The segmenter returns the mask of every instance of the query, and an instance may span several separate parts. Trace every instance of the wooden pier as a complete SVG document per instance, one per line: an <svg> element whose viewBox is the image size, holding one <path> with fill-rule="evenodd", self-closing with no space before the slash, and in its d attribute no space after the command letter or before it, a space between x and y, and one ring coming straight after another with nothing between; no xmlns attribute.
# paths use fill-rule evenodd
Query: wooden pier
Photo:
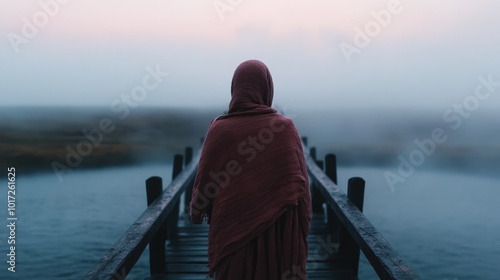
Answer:
<svg viewBox="0 0 500 280"><path fill-rule="evenodd" d="M173 179L164 190L161 177L151 177L146 180L148 207L130 228L84 278L87 279L125 279L145 249L149 245L150 270L151 276L147 278L152 280L175 279L208 279L208 257L207 253L208 237L208 225L194 225L190 223L186 209L179 209L181 193L186 193L184 204L188 205L200 155L200 149L193 155L193 149L187 147L184 155L174 156ZM347 196L337 185L337 172L335 155L329 154L322 161L316 158L316 148L307 148L307 139L303 138L305 156L310 179L313 210L313 219L311 225L311 232L308 237L309 249L307 268L307 279L358 279L359 256L362 251L377 274L382 279L419 279L418 275L404 261L362 213L365 183L362 178L356 177L349 179ZM290 271L290 275L284 275L282 279L306 279L300 272Z"/></svg>

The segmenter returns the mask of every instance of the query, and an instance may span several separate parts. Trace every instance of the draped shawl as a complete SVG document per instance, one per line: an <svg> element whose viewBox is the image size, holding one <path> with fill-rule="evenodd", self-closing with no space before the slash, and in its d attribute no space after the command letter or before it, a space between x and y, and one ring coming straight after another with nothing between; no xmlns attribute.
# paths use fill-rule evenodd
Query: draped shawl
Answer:
<svg viewBox="0 0 500 280"><path fill-rule="evenodd" d="M205 140L194 185L190 211L192 223L201 223L205 217L209 224L209 267L211 272L222 258L234 252L268 228L286 211L286 206L302 204L300 216L304 222L300 225L304 238L309 234L311 214L309 186L308 177L300 137L292 121L276 112L271 106L273 98L273 81L268 69L261 61L251 60L239 65L234 73L231 85L231 100L227 114L217 118L211 122Z"/></svg>

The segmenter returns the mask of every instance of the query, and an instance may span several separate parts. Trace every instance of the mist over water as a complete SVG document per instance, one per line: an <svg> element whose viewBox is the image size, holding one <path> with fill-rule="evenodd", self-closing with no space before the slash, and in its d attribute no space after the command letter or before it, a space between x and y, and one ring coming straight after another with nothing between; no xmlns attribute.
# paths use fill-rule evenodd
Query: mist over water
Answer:
<svg viewBox="0 0 500 280"><path fill-rule="evenodd" d="M339 165L354 166L384 166L397 168L401 162L397 157L402 157L409 161L411 152L420 151L425 154L424 161L415 169L450 169L496 176L500 174L500 112L488 109L472 112L468 118L452 119L443 117L445 110L435 109L359 109L303 110L279 106L278 111L293 119L302 136L309 137L310 146L316 146L320 153L337 153ZM114 148L123 147L121 151L128 163L143 162L160 159L181 151L186 145L197 146L206 132L210 121L225 111L224 107L205 109L147 107L135 109L124 121L116 117L107 107L5 107L0 109L0 150L11 152L14 147L20 149L17 154L8 153L0 160L5 164L16 156L24 156L29 152L41 157L48 157L52 153L67 153L64 146L71 145L76 146L79 140L87 140L82 130L91 131L99 128L99 121L108 117L116 128L113 132L103 135L103 144L110 144L101 153L105 154ZM433 142L433 132L438 129L443 132L440 138L445 141L440 143ZM34 169L52 170L41 164ZM41 148L54 148L45 152L40 155ZM94 150L87 158L98 155ZM111 161L107 166L120 163ZM423 150L422 146L427 146L427 151ZM155 156L160 151L161 157ZM133 147L127 150L127 146Z"/></svg>
<svg viewBox="0 0 500 280"><path fill-rule="evenodd" d="M350 175L366 179L365 215L424 279L452 280L498 279L500 258L499 204L500 190L500 58L499 51L500 1L405 1L72 1L44 0L40 1L3 1L0 11L0 30L4 37L0 57L0 145L0 279L80 279L114 244L146 207L144 180L151 175L161 175L168 184L172 158L189 146L198 148L211 120L225 111L230 100L232 72L246 59L259 59L269 67L274 83L274 102L283 113L293 119L301 134L308 137L309 147L316 147L319 160L329 153L337 154L339 184L344 189ZM17 274L8 274L6 261L7 167L16 167L18 228ZM129 279L141 279L149 274L147 259L141 258ZM377 279L366 260L362 259L360 279ZM461 105L466 111L456 112Z"/></svg>
<svg viewBox="0 0 500 280"><path fill-rule="evenodd" d="M418 164L413 164L416 170L429 170L438 171L445 170L500 177L500 113L492 110L476 111L467 118L461 118L459 126L457 121L446 120L443 116L445 110L417 110L390 109L382 110L369 109L352 111L342 110L307 112L294 114L294 120L302 135L309 137L310 146L317 146L320 153L334 153L338 155L337 159L340 166L369 166L386 167L395 172L401 162L400 157L411 162L410 157L412 153L423 153L424 159L414 156ZM433 134L435 130L441 130L440 143L434 141Z"/></svg>
<svg viewBox="0 0 500 280"><path fill-rule="evenodd" d="M444 121L441 110L368 110L294 111L290 109L283 112L293 119L301 134L308 137L310 146L317 147L319 159L328 153L337 153L339 184L344 190L349 177L360 176L366 180L365 215L402 256L425 279L493 279L500 274L497 265L500 260L500 222L496 216L500 209L496 200L500 195L500 114L492 111L476 111L456 129L451 128L452 123ZM109 158L118 154L89 155L84 161L92 162L92 157L109 160L104 164L77 167L60 182L48 163L41 162L36 173L31 169L17 173L18 193L18 273L15 278L7 272L5 264L0 270L0 279L80 279L97 262L139 216L146 207L144 180L150 176L157 175L164 177L164 186L169 182L172 154L182 152L187 144L199 148L199 138L204 136L210 120L224 111L222 107L203 111L159 108L145 108L122 123L116 121L117 132L106 136L103 141L110 145L103 150L120 148L124 154L133 153L132 159L125 165ZM81 140L81 130L95 128L95 123L107 113L105 108L92 108L77 110L30 108L17 114L9 109L0 110L0 144L2 167L21 164L19 154L7 152L17 149L28 152L59 151L67 145ZM447 141L436 144L434 153L427 156L403 182L397 182L391 190L384 174L388 172L399 174L400 157L407 159L412 152L419 149L415 142L431 138L432 131L440 127L446 132ZM143 256L132 272L132 277L139 279L148 275L148 261ZM366 260L362 259L359 279L377 279ZM1 174L0 189L3 198L6 191L5 176ZM1 199L0 209L6 209L6 201ZM1 211L0 219L6 221L6 211ZM50 144L57 139L58 145Z"/></svg>

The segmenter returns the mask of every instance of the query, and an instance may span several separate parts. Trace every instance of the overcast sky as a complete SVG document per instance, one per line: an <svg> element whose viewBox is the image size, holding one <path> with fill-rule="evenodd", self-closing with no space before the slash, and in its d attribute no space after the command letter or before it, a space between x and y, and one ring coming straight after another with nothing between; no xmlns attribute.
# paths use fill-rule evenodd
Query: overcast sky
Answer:
<svg viewBox="0 0 500 280"><path fill-rule="evenodd" d="M0 105L96 105L109 106L123 95L130 95L132 90L143 83L148 66L170 73L155 89L149 91L139 106L228 106L231 76L237 65L247 59L258 58L268 65L275 80L275 104L291 108L388 107L429 107L446 108L474 93L479 77L492 74L494 80L500 80L500 0L482 0L356 1L278 0L268 1L246 0L179 0L175 1L87 0L44 0L38 1L16 0L0 0L0 33L4 37L0 42ZM485 106L499 107L500 97L490 98Z"/></svg>

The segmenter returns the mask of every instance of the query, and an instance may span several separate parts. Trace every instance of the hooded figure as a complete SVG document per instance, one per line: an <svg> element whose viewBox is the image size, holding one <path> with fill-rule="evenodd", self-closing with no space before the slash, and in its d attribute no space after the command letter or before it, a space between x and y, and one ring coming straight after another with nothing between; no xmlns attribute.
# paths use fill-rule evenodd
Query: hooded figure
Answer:
<svg viewBox="0 0 500 280"><path fill-rule="evenodd" d="M305 279L305 267L307 255L307 239L312 215L308 177L301 141L298 133L292 121L276 112L271 106L273 98L273 82L269 70L262 62L255 60L242 62L235 70L231 86L231 100L227 114L212 120L205 139L193 190L193 194L190 209L192 223L201 223L205 217L210 225L208 251L210 271L216 279L231 280L270 279Z"/></svg>

